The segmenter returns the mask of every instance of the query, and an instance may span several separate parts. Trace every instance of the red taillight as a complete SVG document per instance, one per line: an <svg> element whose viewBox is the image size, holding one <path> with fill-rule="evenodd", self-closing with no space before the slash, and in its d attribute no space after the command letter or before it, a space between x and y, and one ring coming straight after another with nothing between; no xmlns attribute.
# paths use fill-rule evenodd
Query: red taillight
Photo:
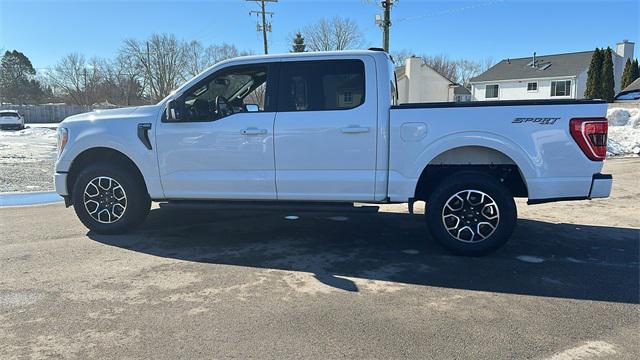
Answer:
<svg viewBox="0 0 640 360"><path fill-rule="evenodd" d="M598 161L604 160L606 156L607 144L608 123L606 118L575 118L570 120L570 132L573 138L587 157L591 160Z"/></svg>

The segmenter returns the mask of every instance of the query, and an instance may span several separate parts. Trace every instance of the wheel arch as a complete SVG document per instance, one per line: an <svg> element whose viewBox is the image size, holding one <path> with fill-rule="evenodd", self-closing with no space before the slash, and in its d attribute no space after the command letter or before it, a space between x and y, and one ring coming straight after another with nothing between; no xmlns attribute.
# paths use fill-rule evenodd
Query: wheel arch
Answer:
<svg viewBox="0 0 640 360"><path fill-rule="evenodd" d="M511 156L502 151L490 146L482 145L465 145L450 148L439 153L429 160L423 168L419 176L414 192L414 200L426 200L430 194L440 183L446 177L456 172L468 170L483 172L495 178L506 186L515 197L528 197L528 190L525 174L517 161Z"/></svg>
<svg viewBox="0 0 640 360"><path fill-rule="evenodd" d="M148 194L148 187L144 177L139 167L130 157L118 150L107 147L93 147L83 151L74 158L69 169L67 177L67 188L70 196L73 196L72 191L77 178L82 169L91 164L102 161L116 163L126 168L132 172L134 176L138 177L144 185Z"/></svg>

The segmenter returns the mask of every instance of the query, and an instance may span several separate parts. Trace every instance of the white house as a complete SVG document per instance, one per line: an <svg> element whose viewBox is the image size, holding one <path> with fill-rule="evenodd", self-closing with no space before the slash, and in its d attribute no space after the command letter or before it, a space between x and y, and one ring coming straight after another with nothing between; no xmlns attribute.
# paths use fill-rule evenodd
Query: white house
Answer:
<svg viewBox="0 0 640 360"><path fill-rule="evenodd" d="M429 66L423 63L422 59L415 57L411 57L406 60L405 65L396 68L396 73L398 89L398 103L449 102L456 101L471 101L471 95L469 90L453 82L440 74Z"/></svg>
<svg viewBox="0 0 640 360"><path fill-rule="evenodd" d="M494 100L551 99L582 99L586 88L587 74L593 53L593 51L537 56L514 59L505 59L478 76L470 79L472 98L477 101ZM620 91L620 81L626 60L634 56L634 43L626 40L618 44L613 54L615 93Z"/></svg>

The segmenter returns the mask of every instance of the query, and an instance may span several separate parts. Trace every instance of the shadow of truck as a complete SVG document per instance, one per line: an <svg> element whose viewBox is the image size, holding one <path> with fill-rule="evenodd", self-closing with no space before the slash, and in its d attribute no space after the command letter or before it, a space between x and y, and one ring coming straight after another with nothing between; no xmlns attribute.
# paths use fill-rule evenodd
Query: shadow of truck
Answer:
<svg viewBox="0 0 640 360"><path fill-rule="evenodd" d="M315 274L315 278L325 284L345 291L358 292L358 286L347 278L352 277L438 287L524 295L629 303L640 303L639 275L640 233L638 229L554 223L521 219L511 240L505 247L486 257L475 258L451 256L429 239L422 215L388 213L352 212L343 214L240 211L154 209L142 227L130 234L108 236L89 233L90 238L101 243L151 255L195 262L308 272ZM296 220L286 220L287 215L298 215Z"/></svg>

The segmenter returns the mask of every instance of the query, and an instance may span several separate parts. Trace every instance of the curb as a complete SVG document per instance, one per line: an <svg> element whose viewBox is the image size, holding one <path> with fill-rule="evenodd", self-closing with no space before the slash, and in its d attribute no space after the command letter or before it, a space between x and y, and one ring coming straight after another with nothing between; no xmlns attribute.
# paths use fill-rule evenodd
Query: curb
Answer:
<svg viewBox="0 0 640 360"><path fill-rule="evenodd" d="M63 198L55 192L51 191L46 192L20 192L0 193L0 208L23 206L52 204L62 202Z"/></svg>

